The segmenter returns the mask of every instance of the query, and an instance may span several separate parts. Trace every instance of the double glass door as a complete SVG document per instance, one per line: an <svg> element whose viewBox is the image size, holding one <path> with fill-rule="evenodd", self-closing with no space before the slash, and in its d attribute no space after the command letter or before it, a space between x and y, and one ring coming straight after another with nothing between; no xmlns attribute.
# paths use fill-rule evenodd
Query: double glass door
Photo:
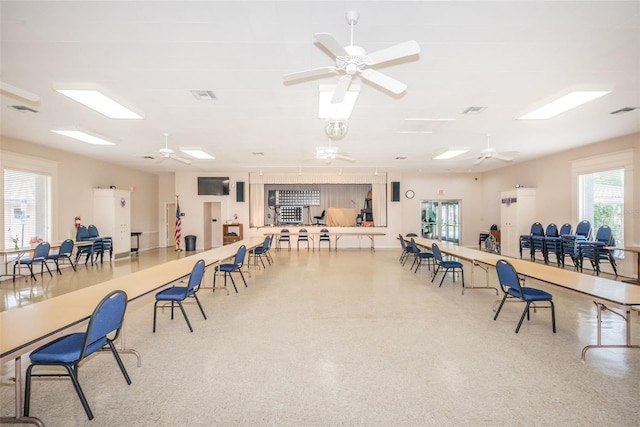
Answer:
<svg viewBox="0 0 640 427"><path fill-rule="evenodd" d="M422 236L430 239L452 242L458 244L460 243L460 200L429 200L421 202Z"/></svg>

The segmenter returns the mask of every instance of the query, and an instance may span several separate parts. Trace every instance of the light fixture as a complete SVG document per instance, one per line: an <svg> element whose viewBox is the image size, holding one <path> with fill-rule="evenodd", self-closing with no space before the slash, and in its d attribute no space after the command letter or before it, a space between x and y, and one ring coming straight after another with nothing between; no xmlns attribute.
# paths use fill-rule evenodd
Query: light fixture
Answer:
<svg viewBox="0 0 640 427"><path fill-rule="evenodd" d="M96 111L112 119L142 119L143 117L139 114L126 107L105 94L105 90L95 85L78 85L77 87L63 86L57 86L53 88L58 92Z"/></svg>
<svg viewBox="0 0 640 427"><path fill-rule="evenodd" d="M452 147L443 150L436 155L431 159L436 160L443 160L450 159L465 153L470 149L466 147Z"/></svg>
<svg viewBox="0 0 640 427"><path fill-rule="evenodd" d="M360 86L352 84L346 93L343 102L336 104L332 104L331 99L335 90L335 85L319 85L319 101L318 118L323 119L327 119L331 118L338 119L346 119L350 118L352 112L359 94Z"/></svg>
<svg viewBox="0 0 640 427"><path fill-rule="evenodd" d="M348 121L345 119L327 119L325 122L325 132L328 137L332 139L337 139L341 138L345 136L348 130Z"/></svg>
<svg viewBox="0 0 640 427"><path fill-rule="evenodd" d="M85 131L81 130L52 130L52 132L65 136L87 143L94 145L115 145L115 143L108 140L105 137Z"/></svg>
<svg viewBox="0 0 640 427"><path fill-rule="evenodd" d="M259 171L259 176L263 176L263 172L261 168Z"/></svg>
<svg viewBox="0 0 640 427"><path fill-rule="evenodd" d="M215 157L201 150L201 148L197 147L180 147L180 151L193 157L197 159L206 160L211 160L215 159Z"/></svg>
<svg viewBox="0 0 640 427"><path fill-rule="evenodd" d="M300 176L302 175L302 171L301 168L299 168L298 173L299 177Z"/></svg>
<svg viewBox="0 0 640 427"><path fill-rule="evenodd" d="M551 118L572 109L610 93L610 91L606 90L591 91L585 90L577 90L568 93L553 101L518 118L520 120L542 120Z"/></svg>
<svg viewBox="0 0 640 427"><path fill-rule="evenodd" d="M376 176L378 176L379 175L378 170L376 167L374 174Z"/></svg>

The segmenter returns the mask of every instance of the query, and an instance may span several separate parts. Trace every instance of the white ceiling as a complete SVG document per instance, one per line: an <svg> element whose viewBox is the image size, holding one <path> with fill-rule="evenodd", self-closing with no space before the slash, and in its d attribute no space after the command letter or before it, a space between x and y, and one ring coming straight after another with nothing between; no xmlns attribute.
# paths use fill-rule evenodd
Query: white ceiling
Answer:
<svg viewBox="0 0 640 427"><path fill-rule="evenodd" d="M445 171L483 171L506 165L495 159L471 166L491 133L491 146L500 151L519 151L517 162L622 135L640 131L640 110L614 116L609 113L624 107L640 107L640 1L476 1L472 2L382 1L136 1L1 1L1 81L39 95L40 104L32 105L2 94L0 112L1 134L151 172L236 170L293 171L310 168ZM335 64L331 56L316 43L313 34L327 31L346 46L351 33L344 14L352 9L360 13L353 43L370 52L412 39L420 44L421 54L377 69L409 86L405 94L396 97L356 78L361 88L346 137L332 143L357 162L310 160L317 146L328 146L322 119L317 118L318 84L336 84L336 76L283 84L283 74ZM113 121L53 91L54 84L95 82L144 113L144 121ZM610 87L611 94L548 121L519 121L516 117L572 86ZM199 146L216 157L213 161L194 161L190 167L169 159L159 164L142 156L156 153L164 144L163 132L169 133L169 147ZM80 127L118 140L116 146L91 146L50 132L51 128ZM406 118L456 119L429 123L430 134L400 134ZM460 159L434 162L430 157L446 146L467 146L472 150ZM197 101L189 90L213 90L217 101ZM472 106L488 107L479 115L465 115L461 112ZM20 112L10 107L21 103L39 112Z"/></svg>

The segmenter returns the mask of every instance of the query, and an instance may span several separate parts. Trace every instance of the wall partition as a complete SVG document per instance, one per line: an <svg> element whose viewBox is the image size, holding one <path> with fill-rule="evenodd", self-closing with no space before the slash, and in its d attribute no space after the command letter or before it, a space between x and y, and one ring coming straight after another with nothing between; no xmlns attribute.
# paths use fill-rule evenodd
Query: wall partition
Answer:
<svg viewBox="0 0 640 427"><path fill-rule="evenodd" d="M249 202L251 226L311 225L344 226L370 225L375 226L387 226L387 189L386 174L355 174L351 175L321 174L250 174Z"/></svg>

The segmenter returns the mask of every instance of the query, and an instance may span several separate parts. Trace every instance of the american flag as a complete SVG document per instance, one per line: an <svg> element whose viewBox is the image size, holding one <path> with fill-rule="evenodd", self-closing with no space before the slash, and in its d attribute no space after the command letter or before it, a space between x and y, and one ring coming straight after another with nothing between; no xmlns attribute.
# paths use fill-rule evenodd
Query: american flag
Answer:
<svg viewBox="0 0 640 427"><path fill-rule="evenodd" d="M174 234L175 239L176 249L180 249L181 229L181 224L180 211L179 202L177 202L176 205L176 211L175 232L175 236Z"/></svg>

